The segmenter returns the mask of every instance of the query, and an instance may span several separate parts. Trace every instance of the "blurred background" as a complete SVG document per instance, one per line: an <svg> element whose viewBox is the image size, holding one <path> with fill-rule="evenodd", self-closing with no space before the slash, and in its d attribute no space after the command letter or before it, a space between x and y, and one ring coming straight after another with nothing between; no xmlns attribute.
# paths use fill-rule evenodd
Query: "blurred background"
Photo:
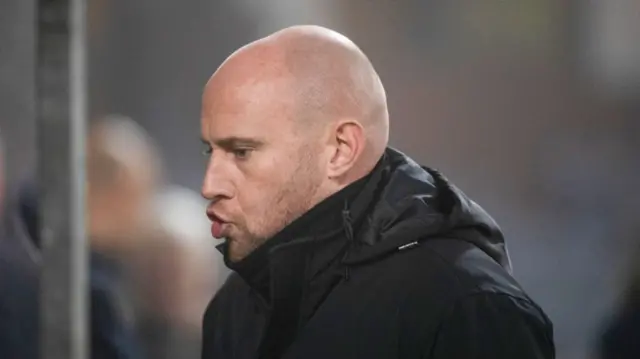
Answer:
<svg viewBox="0 0 640 359"><path fill-rule="evenodd" d="M225 57L241 45L289 25L305 23L328 26L352 38L373 61L386 87L390 108L392 145L425 164L438 168L493 215L506 233L516 278L554 321L558 359L597 358L626 334L615 334L619 324L638 312L640 270L632 264L640 253L640 225L636 220L640 205L635 189L640 173L640 0L581 1L577 0L414 0L392 1L362 0L226 0L145 0L129 1L89 0L90 117L93 123L89 137L89 209L92 213L88 225L93 252L118 270L108 281L121 302L126 323L130 322L142 352L149 358L198 358L199 324L206 303L226 275L208 231L203 201L197 196L204 167L199 138L200 95L205 82ZM6 190L5 217L12 218L23 203L36 162L35 127L35 4L31 0L0 0L0 129L4 144ZM31 260L37 264L37 250L28 246ZM20 221L30 218L19 211Z"/></svg>

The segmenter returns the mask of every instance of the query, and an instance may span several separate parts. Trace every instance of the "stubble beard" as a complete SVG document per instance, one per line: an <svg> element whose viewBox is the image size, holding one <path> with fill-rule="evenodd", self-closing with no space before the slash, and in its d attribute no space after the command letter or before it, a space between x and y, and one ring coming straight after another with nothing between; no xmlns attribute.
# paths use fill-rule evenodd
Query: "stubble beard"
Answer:
<svg viewBox="0 0 640 359"><path fill-rule="evenodd" d="M306 148L298 159L298 165L293 174L283 185L272 201L273 205L269 206L258 223L254 226L255 230L246 238L246 248L235 251L229 251L232 262L241 260L311 209L321 200L319 196L322 183L322 175L314 165L317 163L315 155Z"/></svg>

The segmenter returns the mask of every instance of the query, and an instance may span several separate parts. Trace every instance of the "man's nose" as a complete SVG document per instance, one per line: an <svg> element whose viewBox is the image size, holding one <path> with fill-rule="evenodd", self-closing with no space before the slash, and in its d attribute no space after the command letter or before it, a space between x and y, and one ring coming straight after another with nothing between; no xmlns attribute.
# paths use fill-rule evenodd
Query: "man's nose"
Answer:
<svg viewBox="0 0 640 359"><path fill-rule="evenodd" d="M202 196L209 201L216 201L225 198L231 198L233 194L233 187L230 180L226 178L225 171L221 163L212 159L211 159L208 164L205 174L201 191Z"/></svg>

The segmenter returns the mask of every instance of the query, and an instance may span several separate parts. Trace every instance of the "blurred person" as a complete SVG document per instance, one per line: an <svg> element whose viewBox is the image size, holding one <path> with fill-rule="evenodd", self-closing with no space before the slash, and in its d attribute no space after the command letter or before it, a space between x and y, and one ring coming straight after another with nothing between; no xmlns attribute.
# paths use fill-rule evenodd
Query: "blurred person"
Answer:
<svg viewBox="0 0 640 359"><path fill-rule="evenodd" d="M135 331L135 316L132 294L127 286L128 282L125 262L138 250L148 245L148 232L152 218L151 212L153 196L162 178L162 168L157 150L151 138L140 126L127 117L112 115L93 123L89 133L87 145L87 228L91 249L91 285L92 325L100 329L92 331L92 358L133 358L142 357L141 342Z"/></svg>
<svg viewBox="0 0 640 359"><path fill-rule="evenodd" d="M630 272L629 282L623 294L623 298L622 305L617 309L615 314L605 327L599 342L599 351L601 359L632 359L640 358L640 314L640 264L637 260L640 255L640 249L634 253L631 271Z"/></svg>
<svg viewBox="0 0 640 359"><path fill-rule="evenodd" d="M147 357L157 359L168 358L198 358L200 353L201 339L201 320L208 302L219 285L222 263L209 239L210 234L208 221L202 210L207 204L196 192L179 186L167 186L160 191L154 202L153 210L158 226L153 233L153 243L140 249L132 262L133 266L130 272L134 274L133 286L136 290L137 304L137 328Z"/></svg>
<svg viewBox="0 0 640 359"><path fill-rule="evenodd" d="M25 181L20 187L8 226L14 257L10 285L1 293L10 296L15 304L11 313L14 317L13 323L20 323L17 327L24 330L13 330L13 345L15 352L22 353L14 358L39 358L39 279L41 270L39 224L39 198L36 184L31 181ZM137 344L130 326L122 316L119 294L117 290L118 272L115 264L98 252L91 251L90 268L89 292L91 343L91 359L132 359L141 357L137 353Z"/></svg>
<svg viewBox="0 0 640 359"><path fill-rule="evenodd" d="M92 248L101 253L120 254L127 253L137 247L146 245L142 239L153 219L150 213L152 200L162 180L162 166L159 154L152 140L143 128L127 117L112 115L92 124L87 146L87 203L89 214L86 218Z"/></svg>
<svg viewBox="0 0 640 359"><path fill-rule="evenodd" d="M38 319L38 300L39 292L37 268L20 241L25 241L26 235L17 231L12 225L9 214L22 209L13 197L5 206L4 185L5 176L3 163L4 157L4 149L0 140L0 196L0 207L4 211L6 206L6 217L1 221L0 236L0 357L8 359L38 359Z"/></svg>
<svg viewBox="0 0 640 359"><path fill-rule="evenodd" d="M315 26L292 26L238 49L215 72L204 88L200 131L209 159L201 191L210 202L207 209L213 237L225 239L219 247L227 265L234 272L209 304L203 322L203 358L554 358L553 330L548 318L511 276L510 263L502 233L493 219L436 170L422 166L388 145L389 122L385 90L369 59L351 40L331 30Z"/></svg>
<svg viewBox="0 0 640 359"><path fill-rule="evenodd" d="M159 172L157 157L151 141L140 127L127 118L112 116L95 123L90 130L87 146L87 200L88 204L87 233L91 245L89 283L90 299L91 359L132 359L141 357L138 338L134 334L130 301L125 290L125 282L120 261L142 244L148 220L150 204ZM16 330L12 337L19 338L15 345L22 354L15 356L20 359L37 358L39 340L38 317L40 254L39 215L39 190L35 181L24 181L19 189L15 203L7 217L7 230L18 253L14 259L12 278L16 283L20 283L27 293L14 301L21 306L13 311L19 325L29 325L22 333ZM20 286L0 293L12 293L11 298L20 292Z"/></svg>
<svg viewBox="0 0 640 359"><path fill-rule="evenodd" d="M92 252L91 263L96 272L104 274L96 277L97 283L104 285L104 289L112 294L113 311L103 313L119 320L113 326L119 328L122 335L118 342L103 343L108 346L117 346L127 351L127 355L133 357L143 356L142 339L135 330L136 322L135 294L130 287L132 274L127 264L136 259L137 252L148 249L154 239L149 234L155 220L152 210L154 196L162 182L163 170L159 154L151 138L144 129L127 117L112 115L92 124L87 145L87 204L88 208L87 225Z"/></svg>

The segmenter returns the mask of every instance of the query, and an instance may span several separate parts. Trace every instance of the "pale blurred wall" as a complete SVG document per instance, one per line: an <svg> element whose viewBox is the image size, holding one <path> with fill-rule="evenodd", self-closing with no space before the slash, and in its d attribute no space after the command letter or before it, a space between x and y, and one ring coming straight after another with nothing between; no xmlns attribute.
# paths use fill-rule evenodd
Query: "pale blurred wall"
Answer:
<svg viewBox="0 0 640 359"><path fill-rule="evenodd" d="M549 313L556 324L559 358L583 358L593 348L599 325L614 306L629 247L636 241L634 224L639 202L633 192L640 177L638 160L639 103L632 70L619 75L620 66L629 66L626 61L611 60L608 54L622 51L624 58L637 54L624 38L640 29L631 25L615 30L604 13L627 13L618 7L633 5L630 0L615 0L614 9L597 10L578 0L462 1L430 1L382 2L362 0L345 1L239 0L234 2L144 0L101 2L103 9L94 14L92 38L92 113L119 112L135 117L158 139L174 182L198 190L203 167L198 138L200 90L210 74L229 53L242 44L289 24L312 23L331 26L353 38L370 56L387 87L392 121L391 143L425 163L439 168L494 215L507 233L516 276ZM32 60L33 34L28 22L32 4L19 0L2 0L1 23L1 125L9 133L10 169L17 173L32 166ZM614 38L623 43L611 50L600 44L594 21L606 29L607 39ZM612 72L625 80L622 85L606 75ZM9 17L4 8L16 13Z"/></svg>

